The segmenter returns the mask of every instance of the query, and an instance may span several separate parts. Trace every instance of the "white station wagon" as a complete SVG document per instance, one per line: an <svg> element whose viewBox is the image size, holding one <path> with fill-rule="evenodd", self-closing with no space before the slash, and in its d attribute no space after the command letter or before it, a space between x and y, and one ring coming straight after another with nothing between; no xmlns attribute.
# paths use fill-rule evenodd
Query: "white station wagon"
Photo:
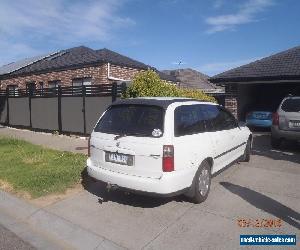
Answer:
<svg viewBox="0 0 300 250"><path fill-rule="evenodd" d="M195 203L203 202L207 198L210 188L212 175L238 159L249 162L252 142L252 135L247 127L240 127L233 115L223 107L213 103L197 101L193 99L179 98L138 98L119 100L110 105L100 118L91 135L89 143L89 157L87 161L87 171L90 176L107 183L109 187L121 188L131 191L170 196L182 193L192 198Z"/></svg>

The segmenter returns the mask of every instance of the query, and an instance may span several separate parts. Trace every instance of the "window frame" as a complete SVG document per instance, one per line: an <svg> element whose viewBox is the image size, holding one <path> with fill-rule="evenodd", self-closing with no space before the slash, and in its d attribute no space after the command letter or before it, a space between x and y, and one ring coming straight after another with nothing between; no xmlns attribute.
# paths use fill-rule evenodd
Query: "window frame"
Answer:
<svg viewBox="0 0 300 250"><path fill-rule="evenodd" d="M59 86L61 86L61 82L62 84L61 80L57 79L59 80L54 80L48 81L48 87L50 89L54 89L58 87ZM50 87L49 85L51 84L55 84L55 86L54 87Z"/></svg>
<svg viewBox="0 0 300 250"><path fill-rule="evenodd" d="M92 77L83 77L79 78L73 78L72 81L72 87L74 87L74 85L74 81L80 81L81 85L79 85L75 86L75 87L84 86L88 86L92 85ZM90 79L90 84L84 84L84 80L87 80L85 79Z"/></svg>
<svg viewBox="0 0 300 250"><path fill-rule="evenodd" d="M19 94L18 89L18 85L16 84L8 84L6 87L9 94L9 96L12 92L13 94L13 96L18 96ZM11 87L12 87L14 88L10 90Z"/></svg>

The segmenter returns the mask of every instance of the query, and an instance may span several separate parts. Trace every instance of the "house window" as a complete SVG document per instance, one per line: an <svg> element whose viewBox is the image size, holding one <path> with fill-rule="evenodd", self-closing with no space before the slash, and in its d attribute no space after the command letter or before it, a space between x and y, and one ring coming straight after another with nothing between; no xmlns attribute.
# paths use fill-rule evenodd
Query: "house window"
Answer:
<svg viewBox="0 0 300 250"><path fill-rule="evenodd" d="M61 85L61 80L54 80L52 81L48 81L48 88L56 88Z"/></svg>
<svg viewBox="0 0 300 250"><path fill-rule="evenodd" d="M32 82L27 82L26 85L26 93L29 93L30 90L33 91L36 89L36 86L34 81L30 81Z"/></svg>
<svg viewBox="0 0 300 250"><path fill-rule="evenodd" d="M18 85L8 85L7 87L9 94L10 95L17 96L18 94Z"/></svg>
<svg viewBox="0 0 300 250"><path fill-rule="evenodd" d="M76 78L72 80L72 86L88 86L92 84L92 78L90 77L87 77L83 78Z"/></svg>

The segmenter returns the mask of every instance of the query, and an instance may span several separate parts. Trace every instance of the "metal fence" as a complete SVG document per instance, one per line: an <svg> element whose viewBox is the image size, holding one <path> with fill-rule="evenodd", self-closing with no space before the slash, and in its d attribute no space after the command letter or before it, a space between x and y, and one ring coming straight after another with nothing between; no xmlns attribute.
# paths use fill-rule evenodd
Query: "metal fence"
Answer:
<svg viewBox="0 0 300 250"><path fill-rule="evenodd" d="M111 84L104 84L85 86L66 86L68 87L59 86L55 88L46 88L36 89L32 88L20 89L0 90L0 124L9 126L50 132L57 131L60 133L67 133L90 134L96 122L100 116L110 104L120 97L122 92L126 90L126 83L119 84L113 83ZM225 94L212 94L221 105L225 102Z"/></svg>
<svg viewBox="0 0 300 250"><path fill-rule="evenodd" d="M119 84L114 83L112 84L105 84L86 86L74 86L36 89L31 88L27 89L0 90L0 123L8 126L28 128L34 130L49 131L57 131L60 133L67 133L90 134L98 118L109 105L121 96L122 91L126 90L126 83Z"/></svg>

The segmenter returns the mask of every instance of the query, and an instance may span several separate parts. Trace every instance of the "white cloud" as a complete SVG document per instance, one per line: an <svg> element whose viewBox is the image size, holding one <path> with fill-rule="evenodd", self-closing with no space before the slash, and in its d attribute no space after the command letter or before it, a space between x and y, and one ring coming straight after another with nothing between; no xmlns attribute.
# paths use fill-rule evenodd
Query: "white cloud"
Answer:
<svg viewBox="0 0 300 250"><path fill-rule="evenodd" d="M226 30L234 30L235 27L239 25L257 21L255 17L258 13L263 11L268 7L272 5L273 5L273 0L248 0L248 1L241 5L240 5L238 10L236 13L225 15L221 15L208 17L205 21L210 27L207 31L209 34L218 32Z"/></svg>
<svg viewBox="0 0 300 250"><path fill-rule="evenodd" d="M68 43L83 43L91 41L95 42L100 41L107 41L113 38L114 32L118 29L134 25L134 21L128 17L120 16L118 13L125 0L89 0L85 1L47 0L12 0L0 0L0 33L1 41L5 46L0 45L0 55L5 50L9 42L11 45L11 49L20 44L24 43L25 47L30 50L31 44L36 42L53 43L61 46L68 45Z"/></svg>
<svg viewBox="0 0 300 250"><path fill-rule="evenodd" d="M1 39L0 42L0 54L1 52L0 61L0 66L14 61L18 59L32 57L32 56L42 54L43 52L33 48L29 45L19 42L11 42Z"/></svg>
<svg viewBox="0 0 300 250"><path fill-rule="evenodd" d="M210 76L212 76L237 67L244 65L257 60L262 59L260 58L248 58L250 59L246 59L234 61L221 62L211 63L204 64L199 67L198 66L199 71L204 73Z"/></svg>

